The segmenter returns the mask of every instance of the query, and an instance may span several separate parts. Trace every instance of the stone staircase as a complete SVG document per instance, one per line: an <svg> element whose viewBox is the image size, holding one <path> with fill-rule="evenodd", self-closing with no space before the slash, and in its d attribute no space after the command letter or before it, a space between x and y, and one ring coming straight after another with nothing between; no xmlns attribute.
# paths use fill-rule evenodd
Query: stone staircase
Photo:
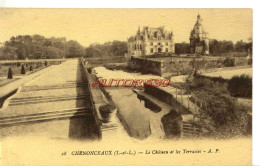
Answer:
<svg viewBox="0 0 260 166"><path fill-rule="evenodd" d="M199 137L203 134L203 132L202 128L199 128L188 122L183 122L183 125L182 138L192 138L190 137L194 138Z"/></svg>
<svg viewBox="0 0 260 166"><path fill-rule="evenodd" d="M0 127L17 125L29 123L34 123L47 121L60 119L71 118L81 116L92 117L87 115L91 115L92 113L90 108L82 107L80 108L76 108L60 110L50 111L42 112L38 113L26 114L21 115L11 116L0 117Z"/></svg>
<svg viewBox="0 0 260 166"><path fill-rule="evenodd" d="M55 96L37 96L33 97L19 98L12 98L10 101L9 106L21 105L28 104L35 104L42 103L53 102L69 100L74 100L83 99L89 96L86 94L82 93L84 94L71 95Z"/></svg>
<svg viewBox="0 0 260 166"><path fill-rule="evenodd" d="M55 94L55 90L59 89L78 88L86 86L83 82L79 82L73 81L75 82L70 82L63 84L41 85L24 86L21 88L20 95L12 97L8 103L8 108L6 109L13 110L17 110L18 107L24 107L24 109L28 109L28 106L33 109L33 105L36 105L41 103L45 105L54 104L58 104L59 102L72 100L76 101L79 100L88 100L89 95L85 90L80 91L75 94ZM5 127L24 124L41 122L53 120L63 119L67 119L75 117L84 116L87 118L90 118L92 114L91 108L89 106L85 106L77 107L73 106L70 108L63 108L60 110L49 110L45 108L41 109L42 110L37 110L33 113L29 111L23 111L23 114L18 112L13 115L8 115L0 116L0 127ZM27 93L31 94L35 94L35 91L39 91L42 94L44 91L45 95L21 95ZM46 90L52 90L51 92L47 92Z"/></svg>
<svg viewBox="0 0 260 166"><path fill-rule="evenodd" d="M21 92L36 91L45 90L56 89L60 89L75 88L87 86L84 83L70 82L69 83L63 84L48 85L44 85L38 86L39 85L29 86L24 86L22 90L21 91Z"/></svg>

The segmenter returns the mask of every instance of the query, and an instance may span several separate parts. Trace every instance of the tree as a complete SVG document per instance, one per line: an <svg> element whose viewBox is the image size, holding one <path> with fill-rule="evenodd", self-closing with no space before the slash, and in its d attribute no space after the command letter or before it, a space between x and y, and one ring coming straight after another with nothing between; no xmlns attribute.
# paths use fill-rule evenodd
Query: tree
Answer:
<svg viewBox="0 0 260 166"><path fill-rule="evenodd" d="M234 51L235 49L234 45L232 41L219 41L215 39L211 39L209 45L210 53L229 53Z"/></svg>
<svg viewBox="0 0 260 166"><path fill-rule="evenodd" d="M112 44L111 49L113 57L114 56L124 56L125 54L126 52L127 54L127 43L125 42L117 41L113 41Z"/></svg>
<svg viewBox="0 0 260 166"><path fill-rule="evenodd" d="M175 53L178 54L189 54L190 52L190 44L186 43L187 42L184 42L180 43L176 43L175 46Z"/></svg>
<svg viewBox="0 0 260 166"><path fill-rule="evenodd" d="M127 43L122 41L118 41L116 40L112 42L107 42L103 44L96 44L98 43L92 44L88 47L87 47L85 51L86 51L85 56L88 57L105 57L120 56L124 56L127 51Z"/></svg>
<svg viewBox="0 0 260 166"><path fill-rule="evenodd" d="M244 40L239 40L241 41L237 41L235 45L235 50L238 52L246 52L247 50L247 43L245 42L242 41Z"/></svg>
<svg viewBox="0 0 260 166"><path fill-rule="evenodd" d="M67 42L65 37L57 38L53 37L49 38L39 35L35 35L31 36L30 35L26 35L22 36L21 35L14 37L14 36L10 38L10 40L5 42L4 47L0 49L0 59L12 60L13 59L27 59L25 58L33 59L37 59L44 58L48 59L61 58L66 56L69 57L77 57L85 55L85 48L82 46L76 41L71 40Z"/></svg>
<svg viewBox="0 0 260 166"><path fill-rule="evenodd" d="M0 58L3 60L8 60L17 59L17 57L16 48L12 46L7 46L3 47L3 56Z"/></svg>
<svg viewBox="0 0 260 166"><path fill-rule="evenodd" d="M85 51L84 47L80 45L77 41L71 40L68 42L68 52L66 57L80 57L85 55Z"/></svg>

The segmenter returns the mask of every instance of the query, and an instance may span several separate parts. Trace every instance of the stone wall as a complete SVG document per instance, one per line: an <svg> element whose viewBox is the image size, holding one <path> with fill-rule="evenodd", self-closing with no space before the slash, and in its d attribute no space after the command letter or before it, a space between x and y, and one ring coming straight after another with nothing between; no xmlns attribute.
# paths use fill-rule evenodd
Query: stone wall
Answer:
<svg viewBox="0 0 260 166"><path fill-rule="evenodd" d="M96 127L98 127L94 130L98 133L96 133L101 139L105 131L109 131L117 129L117 125L116 122L105 122L104 117L104 113L103 116L99 109L102 106L109 104L109 103L115 106L115 104L108 101L109 94L104 91L104 88L97 86L93 86L93 82L99 81L96 75L91 73L93 71L89 71L90 67L89 69L88 61L84 60L86 59L81 59L80 61L82 73L83 73L83 78L86 82L88 87L90 97L90 101L92 109L92 112L95 118Z"/></svg>
<svg viewBox="0 0 260 166"><path fill-rule="evenodd" d="M5 66L13 66L28 65L33 65L42 64L42 65L46 63L49 65L56 65L60 64L66 60L64 59L35 59L31 60L6 60L0 61L0 65Z"/></svg>
<svg viewBox="0 0 260 166"><path fill-rule="evenodd" d="M145 86L145 90L144 92L150 95L155 97L171 106L175 109L174 110L182 115L193 114L190 111L175 99L174 95L169 92L163 87L157 87L149 86Z"/></svg>
<svg viewBox="0 0 260 166"><path fill-rule="evenodd" d="M154 97L155 97L163 102L167 103L169 105L173 108L170 112L170 113L164 116L161 121L163 125L166 137L167 138L178 137L182 137L184 131L183 130L183 123L188 121L193 120L193 115L191 111L187 108L182 105L179 101L177 101L174 95L166 90L166 88L160 87L153 87L151 86L147 87L146 85L145 89L145 93L146 93Z"/></svg>
<svg viewBox="0 0 260 166"><path fill-rule="evenodd" d="M85 80L87 84L89 92L90 97L90 101L92 109L92 112L95 118L95 122L97 126L96 133L101 139L102 135L101 129L102 123L102 119L98 109L100 105L104 103L102 93L98 87L98 86L93 87L92 84L96 77L95 75L88 72L87 67L87 63L82 58L80 61L82 76L83 76L83 80Z"/></svg>
<svg viewBox="0 0 260 166"><path fill-rule="evenodd" d="M131 59L128 65L129 65L130 68L135 70L140 71L145 74L148 73L156 74L157 75L161 75L162 73L162 67L163 63L162 62L164 61L160 60L144 58L139 58L131 57Z"/></svg>
<svg viewBox="0 0 260 166"><path fill-rule="evenodd" d="M195 57L197 58L191 57L175 57L153 58L141 58L131 57L131 59L129 63L129 67L132 69L139 71L143 73L149 73L161 76L189 74L194 68L205 71L205 70L213 68L220 68L224 67L241 66L248 65L249 61L246 57Z"/></svg>

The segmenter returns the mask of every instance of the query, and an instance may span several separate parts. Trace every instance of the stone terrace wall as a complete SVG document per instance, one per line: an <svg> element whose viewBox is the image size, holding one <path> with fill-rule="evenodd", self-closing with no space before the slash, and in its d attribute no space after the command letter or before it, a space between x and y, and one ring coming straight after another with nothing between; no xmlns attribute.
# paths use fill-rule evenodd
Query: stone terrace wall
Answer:
<svg viewBox="0 0 260 166"><path fill-rule="evenodd" d="M64 59L35 59L31 60L6 60L0 61L0 65L5 66L18 66L23 64L26 65L30 65L43 64L47 63L49 65L55 65L60 64L66 60Z"/></svg>
<svg viewBox="0 0 260 166"><path fill-rule="evenodd" d="M82 75L84 80L86 81L88 88L90 96L90 100L92 109L93 112L92 112L95 118L95 122L97 126L97 127L96 131L98 136L101 138L102 136L101 128L102 124L102 119L98 109L99 107L99 105L103 104L103 97L101 93L102 93L98 87L99 86L93 87L92 85L93 81L97 78L96 77L95 75L88 72L87 67L87 62L82 59L80 59L80 63Z"/></svg>
<svg viewBox="0 0 260 166"><path fill-rule="evenodd" d="M245 57L204 57L200 58L188 57L176 57L154 58L139 58L131 57L131 59L129 63L129 67L135 70L139 71L143 73L149 73L162 76L173 75L189 74L195 67L199 70L205 70L213 68L220 68L224 67L241 66L248 65L248 59Z"/></svg>
<svg viewBox="0 0 260 166"><path fill-rule="evenodd" d="M179 102L175 99L174 95L167 91L166 88L161 87L145 86L145 88L144 92L153 96L162 101L166 103L174 108L174 110L182 115L192 114L192 112L191 112Z"/></svg>
<svg viewBox="0 0 260 166"><path fill-rule="evenodd" d="M148 73L150 73L158 75L162 75L162 69L163 61L161 60L152 59L144 58L139 58L131 57L130 64L129 62L129 67L133 69L141 72L145 74Z"/></svg>

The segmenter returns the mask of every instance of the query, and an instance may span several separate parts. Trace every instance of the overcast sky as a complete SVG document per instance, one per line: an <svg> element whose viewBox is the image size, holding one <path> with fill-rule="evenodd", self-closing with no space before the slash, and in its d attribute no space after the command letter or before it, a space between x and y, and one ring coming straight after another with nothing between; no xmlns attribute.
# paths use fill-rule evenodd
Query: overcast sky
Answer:
<svg viewBox="0 0 260 166"><path fill-rule="evenodd" d="M174 42L180 42L184 41L189 42L189 34L196 21L199 12L203 20L203 26L209 33L211 39L226 40L231 40L234 42L241 40L247 41L248 37L252 37L252 23L253 21L251 9L0 9L0 43L10 39L11 36L22 35L28 35L39 34L48 37L66 37L68 41L69 39L76 40L84 46L87 46L92 43L103 43L107 41L119 40L126 41L128 37L135 34L138 26L149 26L153 27L164 26L168 30L172 30L174 34Z"/></svg>

